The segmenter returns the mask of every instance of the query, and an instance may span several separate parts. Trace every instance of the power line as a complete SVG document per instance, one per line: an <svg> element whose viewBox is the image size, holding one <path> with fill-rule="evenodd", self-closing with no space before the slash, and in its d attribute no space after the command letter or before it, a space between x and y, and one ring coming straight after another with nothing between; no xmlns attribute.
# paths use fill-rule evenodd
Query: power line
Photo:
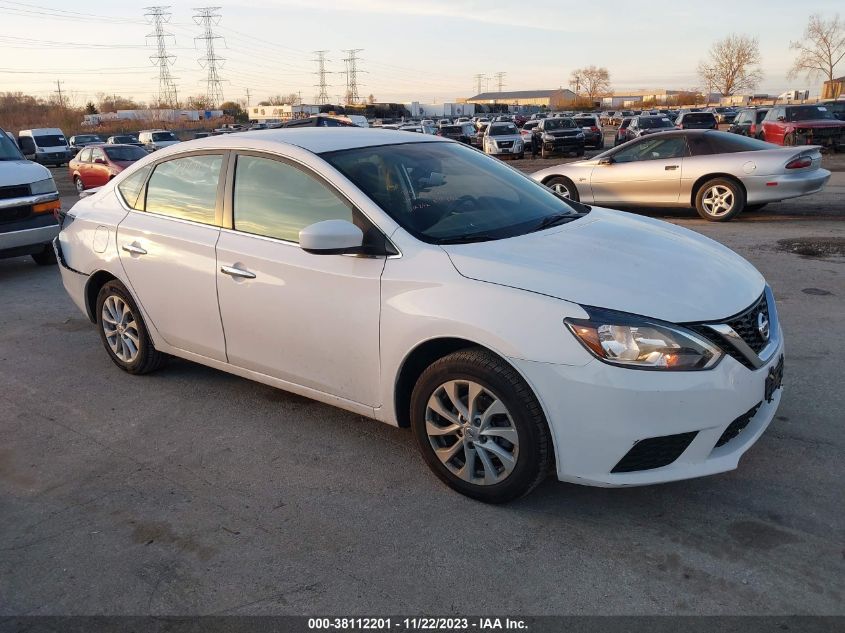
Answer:
<svg viewBox="0 0 845 633"><path fill-rule="evenodd" d="M486 78L484 74L475 74L474 78L476 82L477 89L476 90L476 94L481 94L482 92L482 83Z"/></svg>
<svg viewBox="0 0 845 633"><path fill-rule="evenodd" d="M168 54L166 47L167 39L174 36L164 30L164 24L170 21L170 14L167 10L169 6L151 6L145 8L145 16L152 24L155 30L146 37L156 37L156 54L149 57L151 62L159 68L159 80L158 99L160 104L166 104L171 108L177 107L178 103L176 86L169 67L175 62L175 56Z"/></svg>
<svg viewBox="0 0 845 633"><path fill-rule="evenodd" d="M319 88L319 92L315 99L315 103L321 105L329 103L330 99L327 90L329 86L326 81L326 76L328 72L325 67L325 63L330 60L325 59L326 50L313 51L318 57L313 61L317 62L318 68L317 73L319 83L314 86Z"/></svg>
<svg viewBox="0 0 845 633"><path fill-rule="evenodd" d="M204 28L203 35L194 39L205 41L206 56L199 60L200 66L207 69L207 80L206 99L209 106L219 106L223 101L221 82L218 72L218 63L221 67L225 59L216 55L214 48L215 41L223 37L214 34L213 27L219 24L222 17L218 12L221 7L205 7L195 9L196 13L193 17L195 22Z"/></svg>
<svg viewBox="0 0 845 633"><path fill-rule="evenodd" d="M358 91L358 82L357 77L358 73L365 72L358 70L357 64L361 59L356 55L364 49L347 49L343 51L349 55L343 60L346 65L346 69L347 97L350 104L354 104L359 103L360 99Z"/></svg>
<svg viewBox="0 0 845 633"><path fill-rule="evenodd" d="M507 73L505 72L498 72L494 75L498 85L498 92L502 92L502 89L504 85L504 79Z"/></svg>

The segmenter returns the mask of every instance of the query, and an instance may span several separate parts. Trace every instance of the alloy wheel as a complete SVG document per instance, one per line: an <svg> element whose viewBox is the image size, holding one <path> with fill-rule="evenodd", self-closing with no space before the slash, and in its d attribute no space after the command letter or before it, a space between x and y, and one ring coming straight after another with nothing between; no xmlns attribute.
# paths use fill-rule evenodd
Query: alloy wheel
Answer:
<svg viewBox="0 0 845 633"><path fill-rule="evenodd" d="M76 177L74 180L75 187L78 193L82 193L84 190L84 185L81 179L82 178Z"/></svg>
<svg viewBox="0 0 845 633"><path fill-rule="evenodd" d="M731 212L735 204L735 197L734 193L729 187L722 185L714 185L705 192L702 198L702 205L706 213L713 217L718 217L723 216Z"/></svg>
<svg viewBox="0 0 845 633"><path fill-rule="evenodd" d="M140 340L136 319L127 303L119 296L114 294L108 296L103 304L101 315L102 319L102 326L108 345L117 358L130 365L137 357L139 352Z"/></svg>
<svg viewBox="0 0 845 633"><path fill-rule="evenodd" d="M571 193L568 187L563 183L557 182L552 185L551 188L553 191L566 198L571 198Z"/></svg>
<svg viewBox="0 0 845 633"><path fill-rule="evenodd" d="M433 392L428 401L425 416L426 433L436 456L445 467L456 476L472 484L489 485L503 482L512 472L519 457L519 438L513 419L501 399L488 389L471 380L453 380L442 384Z"/></svg>

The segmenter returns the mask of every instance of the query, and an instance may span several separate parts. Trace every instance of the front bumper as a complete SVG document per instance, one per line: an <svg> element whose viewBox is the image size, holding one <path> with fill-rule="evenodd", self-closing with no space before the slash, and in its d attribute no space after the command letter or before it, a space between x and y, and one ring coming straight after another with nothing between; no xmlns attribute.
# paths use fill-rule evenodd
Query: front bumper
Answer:
<svg viewBox="0 0 845 633"><path fill-rule="evenodd" d="M831 172L825 169L817 169L810 172L800 172L775 176L762 176L744 177L742 180L747 192L747 203L752 204L774 202L815 193L823 189L831 176Z"/></svg>
<svg viewBox="0 0 845 633"><path fill-rule="evenodd" d="M667 482L714 474L735 469L741 456L752 446L772 421L780 401L782 389L775 391L770 402L766 400L766 379L783 355L783 339L781 334L777 349L765 365L753 372L727 355L713 370L697 372L670 372L640 371L617 367L595 360L585 366L577 367L510 359L532 387L543 405L553 437L556 450L557 477L562 481L605 487L635 486ZM688 434L693 437L677 458L664 466L626 472L613 472L634 447L643 440ZM731 423L753 410L753 415L738 435L717 446Z"/></svg>
<svg viewBox="0 0 845 633"><path fill-rule="evenodd" d="M548 151L576 151L584 148L585 144L585 137L579 138L574 136L570 137L558 137L553 140L542 139L542 147Z"/></svg>
<svg viewBox="0 0 845 633"><path fill-rule="evenodd" d="M487 144L486 149L486 153L490 155L517 155L523 152L525 147L522 141L514 141L510 147L501 147L497 144Z"/></svg>

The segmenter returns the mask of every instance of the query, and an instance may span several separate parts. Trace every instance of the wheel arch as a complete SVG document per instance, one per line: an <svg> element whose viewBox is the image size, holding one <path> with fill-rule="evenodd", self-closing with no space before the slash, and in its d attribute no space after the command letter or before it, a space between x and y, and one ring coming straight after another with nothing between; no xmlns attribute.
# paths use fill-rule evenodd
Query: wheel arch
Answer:
<svg viewBox="0 0 845 633"><path fill-rule="evenodd" d="M115 275L105 270L99 270L90 276L85 287L85 304L87 316L92 323L96 323L96 307L97 297L101 288L110 281L115 280L120 281Z"/></svg>
<svg viewBox="0 0 845 633"><path fill-rule="evenodd" d="M738 185L742 190L744 195L747 199L748 192L747 189L742 181L734 175L727 173L716 172L718 173L710 173L699 177L693 184L690 191L690 206L695 208L697 194L703 185L708 181L714 179L726 179L731 181Z"/></svg>

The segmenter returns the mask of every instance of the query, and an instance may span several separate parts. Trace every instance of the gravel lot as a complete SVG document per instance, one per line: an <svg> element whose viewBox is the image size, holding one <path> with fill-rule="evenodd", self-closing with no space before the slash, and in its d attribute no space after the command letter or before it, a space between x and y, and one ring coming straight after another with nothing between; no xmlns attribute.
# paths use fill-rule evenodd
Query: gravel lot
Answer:
<svg viewBox="0 0 845 633"><path fill-rule="evenodd" d="M604 490L547 481L528 498L504 507L485 506L451 492L430 475L416 451L411 433L204 367L176 360L156 374L136 378L120 372L109 360L92 325L70 304L56 269L36 267L27 257L0 262L0 614L452 614L845 614L845 432L840 398L845 358L845 173L839 172L822 194L778 204L726 224L707 224L690 210L648 212L705 234L739 251L765 274L777 295L787 340L786 390L777 419L734 472L710 478L639 489ZM70 186L64 169L55 171L65 193Z"/></svg>

